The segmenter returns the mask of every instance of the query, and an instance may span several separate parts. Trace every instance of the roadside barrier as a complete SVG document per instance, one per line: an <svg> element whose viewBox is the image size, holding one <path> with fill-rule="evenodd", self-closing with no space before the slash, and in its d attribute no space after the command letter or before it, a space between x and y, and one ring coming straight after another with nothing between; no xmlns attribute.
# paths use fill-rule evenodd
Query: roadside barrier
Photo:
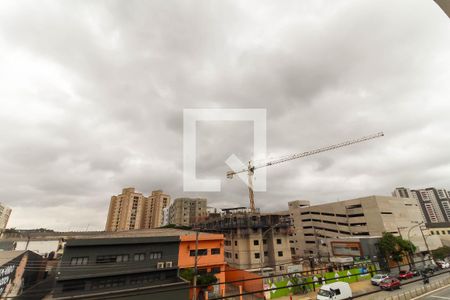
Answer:
<svg viewBox="0 0 450 300"><path fill-rule="evenodd" d="M437 281L418 287L390 297L385 298L385 300L407 300L415 298L427 293L449 285L450 285L450 277L446 277ZM352 298L358 298L370 295L373 295L373 299L381 299L375 295L383 290L378 290L362 294L356 295ZM441 275L446 274L450 274L448 271L441 273L432 275L430 278ZM410 284L415 282L422 281L422 279L418 279L405 284L404 285Z"/></svg>

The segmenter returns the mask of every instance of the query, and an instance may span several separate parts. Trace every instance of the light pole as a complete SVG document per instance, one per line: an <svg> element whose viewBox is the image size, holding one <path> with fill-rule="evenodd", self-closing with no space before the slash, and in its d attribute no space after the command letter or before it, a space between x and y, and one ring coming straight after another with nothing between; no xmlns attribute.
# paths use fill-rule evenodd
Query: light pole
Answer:
<svg viewBox="0 0 450 300"><path fill-rule="evenodd" d="M408 230L407 237L410 245L412 256L412 260L413 266L415 266L414 255L413 243L411 242L410 235L412 229L418 226L419 226L425 222L421 222L413 226Z"/></svg>
<svg viewBox="0 0 450 300"><path fill-rule="evenodd" d="M427 252L428 252L431 259L431 261L434 265L434 259L431 251L429 247L428 243L424 234L421 226L419 226L419 228L421 232L421 234L424 240L426 248L427 248Z"/></svg>
<svg viewBox="0 0 450 300"><path fill-rule="evenodd" d="M286 222L287 221L283 220L277 223L270 226L269 227L269 228L262 232L261 238L260 249L260 272L262 276L263 274L263 266L264 252L263 248L264 240L264 236L270 231L274 232L273 231L273 228L278 226L281 225L286 224Z"/></svg>
<svg viewBox="0 0 450 300"><path fill-rule="evenodd" d="M263 274L263 259L265 259L263 247L264 241L264 237L269 231L273 232L273 228L283 223L280 222L270 226L268 229L263 232L261 236L260 251L260 262L261 268L260 272L262 276Z"/></svg>
<svg viewBox="0 0 450 300"><path fill-rule="evenodd" d="M428 244L424 235L423 232L421 225L425 223L423 221L411 227L408 231L408 239L410 242L411 250L413 250L412 246L412 242L410 240L410 234L411 230L415 228L415 227L419 227L420 231L424 241L425 245L427 249L427 251L433 263L433 257L428 245Z"/></svg>
<svg viewBox="0 0 450 300"><path fill-rule="evenodd" d="M260 271L262 277L263 275L263 259L265 259L264 256L263 243L264 245L264 237L269 231L273 230L273 227L279 225L277 224L270 226L268 229L263 232L261 236L260 251L260 266L261 264Z"/></svg>

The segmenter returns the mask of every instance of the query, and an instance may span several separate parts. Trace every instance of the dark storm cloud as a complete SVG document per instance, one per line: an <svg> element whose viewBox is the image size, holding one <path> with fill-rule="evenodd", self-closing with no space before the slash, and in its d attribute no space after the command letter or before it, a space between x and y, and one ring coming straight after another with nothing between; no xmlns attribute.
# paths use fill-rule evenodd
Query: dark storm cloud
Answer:
<svg viewBox="0 0 450 300"><path fill-rule="evenodd" d="M2 141L0 145L0 200L14 208L10 226L30 227L45 226L66 229L102 228L110 196L126 186L133 186L146 194L159 187L174 196L206 196L214 206L247 205L246 187L237 179L225 181L225 159L234 152L243 162L252 156L253 133L249 122L199 122L198 135L197 171L200 178L223 178L221 193L184 193L182 189L182 117L184 108L267 108L268 154L274 157L308 150L382 130L387 134L383 139L268 168L268 193L256 192L257 205L267 210L288 208L279 204L295 199L328 201L377 193L386 195L397 185L450 187L447 179L450 172L447 132L450 128L448 93L450 40L448 19L433 2L405 1L287 1L173 1L42 1L38 7L32 2L3 1L0 8L0 88Z"/></svg>

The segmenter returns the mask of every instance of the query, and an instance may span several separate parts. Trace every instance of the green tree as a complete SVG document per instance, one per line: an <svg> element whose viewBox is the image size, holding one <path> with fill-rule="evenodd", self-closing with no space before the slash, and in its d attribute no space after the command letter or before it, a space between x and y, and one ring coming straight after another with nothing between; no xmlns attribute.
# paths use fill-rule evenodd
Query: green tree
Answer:
<svg viewBox="0 0 450 300"><path fill-rule="evenodd" d="M444 247L441 247L432 251L433 257L436 259L443 260L447 257L450 256L450 247L446 246L442 246Z"/></svg>
<svg viewBox="0 0 450 300"><path fill-rule="evenodd" d="M212 274L202 274L197 276L197 285L208 287L208 286L217 282L217 278ZM186 280L192 283L195 273L193 268L187 268L189 269L184 269L180 271L180 276Z"/></svg>
<svg viewBox="0 0 450 300"><path fill-rule="evenodd" d="M389 258L396 262L399 270L400 272L400 262L402 261L403 251L404 251L401 247L406 245L401 238L397 237L395 237L392 233L386 232L384 232L382 237L379 243L379 247L381 252L385 257L387 261L388 262L389 262Z"/></svg>
<svg viewBox="0 0 450 300"><path fill-rule="evenodd" d="M402 252L408 255L409 261L411 263L409 264L414 263L414 254L417 248L411 241L402 239L401 237L397 237L398 244L401 252Z"/></svg>
<svg viewBox="0 0 450 300"><path fill-rule="evenodd" d="M190 268L186 269L182 269L180 272L180 277L181 277L190 282L194 281L193 280L194 274L194 269Z"/></svg>

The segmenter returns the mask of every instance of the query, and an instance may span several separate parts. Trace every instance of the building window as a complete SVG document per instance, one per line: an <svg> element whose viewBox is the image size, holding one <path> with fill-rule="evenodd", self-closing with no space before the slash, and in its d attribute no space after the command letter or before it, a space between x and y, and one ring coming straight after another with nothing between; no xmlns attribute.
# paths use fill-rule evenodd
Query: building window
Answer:
<svg viewBox="0 0 450 300"><path fill-rule="evenodd" d="M431 235L434 235L434 231L430 231Z"/></svg>
<svg viewBox="0 0 450 300"><path fill-rule="evenodd" d="M203 256L207 255L207 249L198 249L197 252L197 256ZM190 250L190 256L195 256L195 250Z"/></svg>
<svg viewBox="0 0 450 300"><path fill-rule="evenodd" d="M64 282L63 285L63 289L62 287L63 292L75 291L78 290L84 290L85 288L85 282L81 280L76 280L78 281L72 281Z"/></svg>
<svg viewBox="0 0 450 300"><path fill-rule="evenodd" d="M255 246L259 245L259 240L254 240L253 243Z"/></svg>
<svg viewBox="0 0 450 300"><path fill-rule="evenodd" d="M444 235L445 235L445 231L443 230L440 232Z"/></svg>
<svg viewBox="0 0 450 300"><path fill-rule="evenodd" d="M123 254L125 255L117 255L116 260L116 262L120 263L123 262L128 262L129 258L129 255L127 254Z"/></svg>
<svg viewBox="0 0 450 300"><path fill-rule="evenodd" d="M134 254L134 261L144 261L145 259L145 253L138 253Z"/></svg>
<svg viewBox="0 0 450 300"><path fill-rule="evenodd" d="M264 256L268 256L268 251L264 251Z"/></svg>
<svg viewBox="0 0 450 300"><path fill-rule="evenodd" d="M283 251L278 251L278 256L281 257L283 256Z"/></svg>
<svg viewBox="0 0 450 300"><path fill-rule="evenodd" d="M126 278L122 277L123 278L113 278L115 277L111 278L98 280L94 280L91 285L91 289L95 290L96 289L102 289L107 288L124 286L126 282Z"/></svg>
<svg viewBox="0 0 450 300"><path fill-rule="evenodd" d="M97 256L96 261L96 263L101 264L111 263L115 263L128 262L129 258L129 256L128 254L125 254L121 255L109 255Z"/></svg>
<svg viewBox="0 0 450 300"><path fill-rule="evenodd" d="M216 274L221 272L220 267L212 267L211 270L210 274L211 273L212 274Z"/></svg>
<svg viewBox="0 0 450 300"><path fill-rule="evenodd" d="M267 240L265 239L263 239L263 244L266 245L267 244Z"/></svg>
<svg viewBox="0 0 450 300"><path fill-rule="evenodd" d="M151 252L149 256L150 260L159 259L163 258L162 257L162 252Z"/></svg>
<svg viewBox="0 0 450 300"><path fill-rule="evenodd" d="M235 259L238 259L238 254L236 252L235 256Z"/></svg>
<svg viewBox="0 0 450 300"><path fill-rule="evenodd" d="M235 241L235 246L237 246L237 241Z"/></svg>
<svg viewBox="0 0 450 300"><path fill-rule="evenodd" d="M88 263L88 257L74 257L70 259L72 260L71 261L70 264L73 265L87 265Z"/></svg>
<svg viewBox="0 0 450 300"><path fill-rule="evenodd" d="M219 255L220 253L220 248L212 248L211 251L211 255Z"/></svg>
<svg viewBox="0 0 450 300"><path fill-rule="evenodd" d="M259 259L260 257L260 253L256 252L258 253L254 253L254 255L255 259Z"/></svg>
<svg viewBox="0 0 450 300"><path fill-rule="evenodd" d="M277 239L277 244L282 244L282 240L281 239Z"/></svg>

